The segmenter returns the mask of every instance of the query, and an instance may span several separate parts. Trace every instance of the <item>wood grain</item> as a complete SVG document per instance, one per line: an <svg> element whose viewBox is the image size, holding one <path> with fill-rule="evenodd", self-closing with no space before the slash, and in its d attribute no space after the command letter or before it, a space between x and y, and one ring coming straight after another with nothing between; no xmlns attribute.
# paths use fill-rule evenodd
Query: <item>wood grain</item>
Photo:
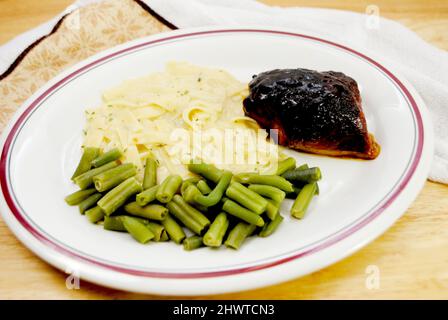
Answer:
<svg viewBox="0 0 448 320"><path fill-rule="evenodd" d="M388 231L368 246L340 262L310 275L285 283L257 290L231 294L196 298L227 299L357 299L367 298L382 299L430 298L448 299L448 187L427 181L423 190L403 217ZM134 294L108 289L82 281L80 290L67 290L65 283L66 275L50 266L35 256L16 239L2 221L0 221L0 298L7 299L129 299L156 299L164 297ZM375 5L379 6L381 15L400 21L418 33L422 38L443 49L448 49L448 1L393 0L395 1L376 0ZM0 44L27 30L46 21L73 2L70 0L0 0ZM366 7L372 1L353 0L343 1L321 0L314 1L284 0L264 0L268 5L291 6L310 6L349 10L364 12ZM380 269L380 289L366 289L366 268L373 265Z"/></svg>
<svg viewBox="0 0 448 320"><path fill-rule="evenodd" d="M443 49L448 50L448 1L440 0L431 0L427 1L417 0L377 0L373 1L369 0L277 0L261 0L266 4L280 6L300 6L326 8L355 11L361 13L365 13L367 7L373 5L378 7L380 15L400 22L419 34L423 39Z"/></svg>

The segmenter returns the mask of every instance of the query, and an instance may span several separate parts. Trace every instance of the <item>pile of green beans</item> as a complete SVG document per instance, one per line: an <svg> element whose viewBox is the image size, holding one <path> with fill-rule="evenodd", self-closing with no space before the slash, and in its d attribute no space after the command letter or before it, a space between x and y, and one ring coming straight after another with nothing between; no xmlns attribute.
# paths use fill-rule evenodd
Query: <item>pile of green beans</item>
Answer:
<svg viewBox="0 0 448 320"><path fill-rule="evenodd" d="M320 169L316 167L310 168L306 165L296 166L295 158L287 158L279 162L275 174L241 173L234 175L228 171L219 169L212 164L196 163L187 166L194 177L183 180L179 175L170 175L158 183L157 178L157 161L151 156L147 156L141 182L137 177L137 169L132 163L120 163L122 152L118 149L113 149L103 153L99 148L85 148L82 157L71 179L81 189L65 197L66 204L78 207L80 213L85 215L91 223L102 225L105 230L125 232L140 243L172 241L177 244L182 244L184 249L190 251L203 247L216 248L223 246L238 250L248 238L255 234L261 237L268 237L276 231L284 219L279 210L286 198L295 198L291 210L291 216L298 219L303 218L314 196L319 193L318 182L322 176Z"/></svg>

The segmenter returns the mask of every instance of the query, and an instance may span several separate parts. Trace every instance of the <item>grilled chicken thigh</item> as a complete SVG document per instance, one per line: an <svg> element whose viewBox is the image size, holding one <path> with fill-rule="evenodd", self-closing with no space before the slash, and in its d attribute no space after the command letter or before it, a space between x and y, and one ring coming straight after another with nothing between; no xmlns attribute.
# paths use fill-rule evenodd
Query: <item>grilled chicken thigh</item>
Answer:
<svg viewBox="0 0 448 320"><path fill-rule="evenodd" d="M305 69L278 69L259 74L249 83L250 95L243 101L245 114L258 122L260 126L266 129L278 129L278 143L297 150L333 156L342 156L369 159L373 159L378 156L380 149L373 136L368 133L366 121L361 105L361 98L356 81L340 72L321 72Z"/></svg>

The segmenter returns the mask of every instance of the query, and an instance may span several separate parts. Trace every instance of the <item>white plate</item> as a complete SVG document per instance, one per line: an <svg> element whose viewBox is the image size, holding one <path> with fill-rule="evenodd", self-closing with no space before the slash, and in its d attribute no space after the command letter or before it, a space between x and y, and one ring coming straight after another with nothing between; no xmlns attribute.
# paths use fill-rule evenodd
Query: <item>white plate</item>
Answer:
<svg viewBox="0 0 448 320"><path fill-rule="evenodd" d="M422 101L409 84L375 61L351 49L328 41L291 32L248 28L219 30L203 29L176 31L137 40L103 52L71 68L48 83L24 104L4 133L0 169L2 193L0 207L3 218L18 238L37 255L62 270L76 272L83 279L107 286L131 291L169 295L190 295L220 293L261 287L304 275L329 265L356 251L386 230L408 207L424 183L431 159L433 139L427 113ZM383 147L380 156L374 161L347 160L291 152L299 161L321 167L324 177L321 183L321 194L314 201L305 219L300 221L289 218L286 204L283 212L286 219L277 232L268 238L251 238L239 251L203 249L187 252L173 243L140 245L125 234L110 232L91 224L73 208L64 203L63 197L76 189L69 180L79 158L85 107L97 105L102 91L126 79L144 75L163 68L165 61L179 60L226 69L243 81L249 81L254 74L275 68L301 67L310 69L341 71L353 77L360 86L369 129Z"/></svg>

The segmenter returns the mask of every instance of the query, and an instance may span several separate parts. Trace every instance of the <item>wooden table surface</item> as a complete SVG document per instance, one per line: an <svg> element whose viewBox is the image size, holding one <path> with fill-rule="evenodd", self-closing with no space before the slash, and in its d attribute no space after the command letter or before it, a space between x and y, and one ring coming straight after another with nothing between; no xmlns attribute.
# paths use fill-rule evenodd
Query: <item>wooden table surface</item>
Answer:
<svg viewBox="0 0 448 320"><path fill-rule="evenodd" d="M286 283L251 291L208 297L215 299L348 299L435 298L448 299L448 186L427 182L421 193L402 218L384 234L372 243L356 253L340 262L315 273ZM80 290L68 290L65 285L66 275L50 266L35 256L16 239L0 219L0 299L122 299L131 298L136 299L161 298L112 290L81 281ZM444 0L384 0L366 1L350 0L346 1L320 0L263 0L266 4L284 6L314 6L365 12L366 6L373 3L379 7L382 16L398 20L409 27L430 43L446 50L448 49L448 2ZM19 34L48 20L73 2L71 0L0 0L0 45ZM380 288L368 289L366 285L368 266L376 266L380 272Z"/></svg>

